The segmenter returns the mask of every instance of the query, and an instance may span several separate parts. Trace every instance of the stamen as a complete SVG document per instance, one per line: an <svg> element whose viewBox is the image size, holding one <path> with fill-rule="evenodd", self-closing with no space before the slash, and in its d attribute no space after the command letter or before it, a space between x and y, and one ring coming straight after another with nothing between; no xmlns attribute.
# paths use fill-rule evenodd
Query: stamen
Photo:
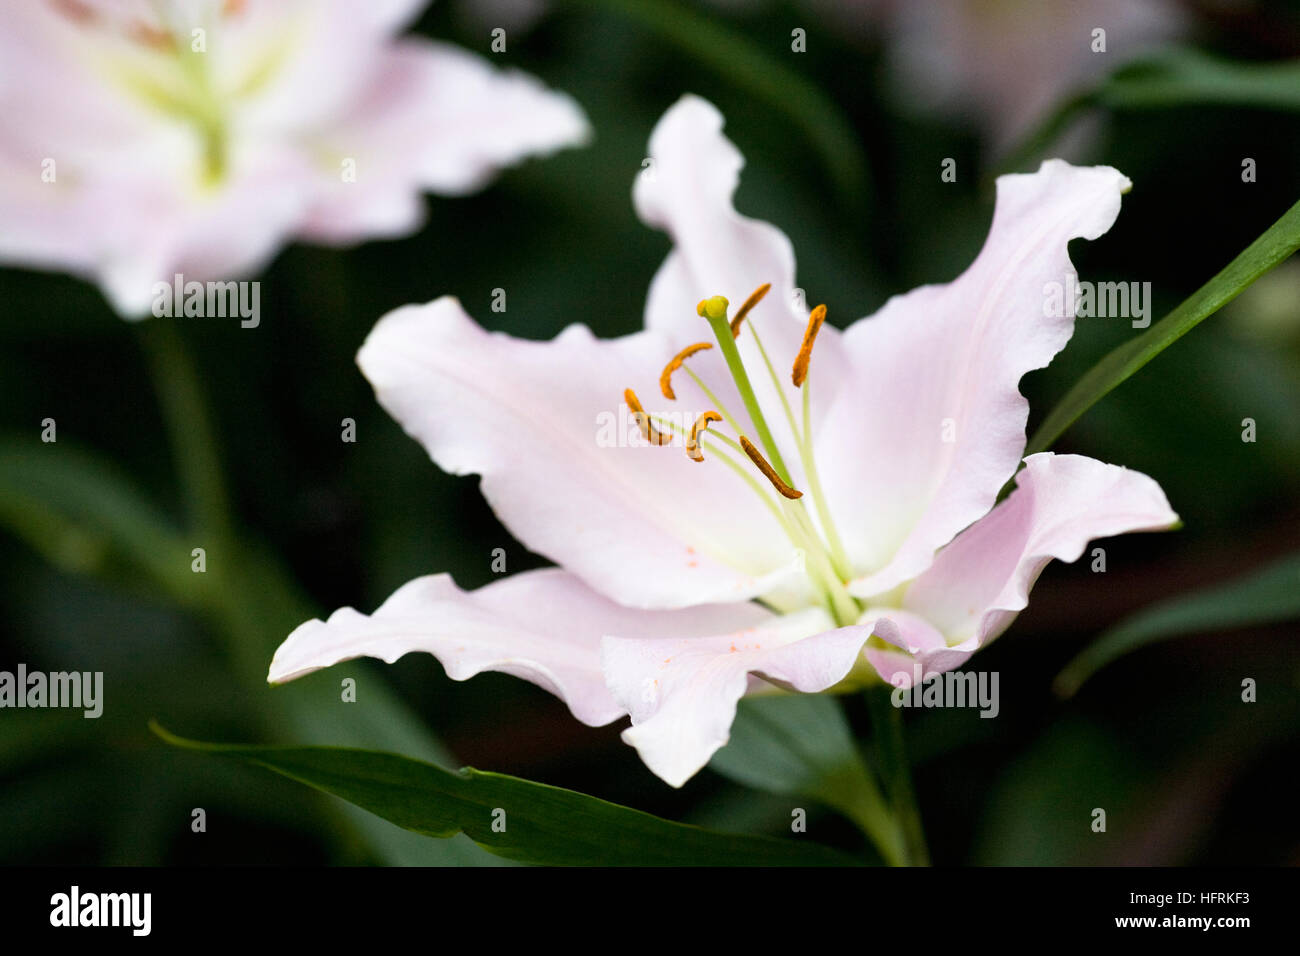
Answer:
<svg viewBox="0 0 1300 956"><path fill-rule="evenodd" d="M780 494L789 499L794 500L802 497L802 493L788 485L777 473L759 451L743 434L740 438L741 446L751 460L772 484Z"/></svg>
<svg viewBox="0 0 1300 956"><path fill-rule="evenodd" d="M644 410L633 390L629 388L624 391L624 399L632 413L644 438L654 445L661 446L669 444L672 440L671 435L657 430L652 423L650 417Z"/></svg>
<svg viewBox="0 0 1300 956"><path fill-rule="evenodd" d="M731 321L731 328L733 339L739 336L743 321L750 311L761 301L771 288L771 283L764 283L748 297Z"/></svg>
<svg viewBox="0 0 1300 956"><path fill-rule="evenodd" d="M660 386L662 394L669 400L675 400L675 394L671 385L671 378L674 372L682 367L684 361L700 351L707 350L713 347L711 343L703 342L690 345L680 351L666 366L660 376Z"/></svg>
<svg viewBox="0 0 1300 956"><path fill-rule="evenodd" d="M792 375L793 384L797 387L801 387L807 376L812 349L817 335L824 321L826 314L826 308L824 304L816 307L810 315L801 346L793 366Z"/></svg>
<svg viewBox="0 0 1300 956"><path fill-rule="evenodd" d="M698 417L691 427L685 446L688 457L697 462L704 462L704 456L699 446L699 439L700 433L707 428L710 422L722 421L722 416L716 411L711 410L705 412Z"/></svg>

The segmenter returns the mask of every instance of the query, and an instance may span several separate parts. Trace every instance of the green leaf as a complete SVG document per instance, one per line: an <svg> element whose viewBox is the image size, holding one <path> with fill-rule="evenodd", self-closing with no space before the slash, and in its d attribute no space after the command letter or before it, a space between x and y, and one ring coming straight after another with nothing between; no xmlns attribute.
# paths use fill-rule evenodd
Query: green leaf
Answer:
<svg viewBox="0 0 1300 956"><path fill-rule="evenodd" d="M453 759L380 678L368 684L361 704L341 705L335 687L307 686L274 692L265 684L266 669L276 644L295 626L316 613L272 557L236 543L223 552L210 547L208 574L191 571L191 541L106 460L63 443L43 443L36 439L0 439L0 522L58 568L68 572L123 580L155 598L161 595L178 604L216 616L234 672L250 688L249 711L260 715L265 733L274 739L326 739L367 747L396 747L449 764ZM368 845L387 862L400 865L497 863L464 840L435 843L414 838L368 814L345 808ZM27 757L38 747L62 740L34 722L30 733L20 732L0 750L0 763Z"/></svg>
<svg viewBox="0 0 1300 956"><path fill-rule="evenodd" d="M1096 91L1096 101L1114 110L1162 109L1174 106L1226 105L1286 110L1300 110L1300 60L1277 62L1236 62L1213 57L1192 49L1176 48L1122 66L1106 79Z"/></svg>
<svg viewBox="0 0 1300 956"><path fill-rule="evenodd" d="M812 797L846 815L874 841L887 863L901 863L903 851L902 835L891 818L874 779L862 757L836 699L825 695L784 694L746 698L739 703L728 744L714 755L709 768L743 785L781 795Z"/></svg>
<svg viewBox="0 0 1300 956"><path fill-rule="evenodd" d="M1291 256L1300 246L1300 202L1297 202L1275 223L1216 275L1166 316L1139 335L1113 350L1081 377L1046 417L1028 443L1025 455L1047 450L1063 432L1091 407L1202 321L1233 299L1258 278Z"/></svg>
<svg viewBox="0 0 1300 956"><path fill-rule="evenodd" d="M557 865L839 865L855 863L851 857L814 843L716 832L674 822L579 793L504 775L467 768L458 773L397 755L365 750L321 747L264 747L205 743L176 737L155 723L150 726L160 738L176 746L240 758L350 802L404 828L433 837L448 838L462 832L490 852L521 862Z"/></svg>
<svg viewBox="0 0 1300 956"><path fill-rule="evenodd" d="M1070 697L1098 670L1117 658L1147 645L1178 636L1300 619L1300 554L1290 556L1259 571L1240 577L1220 587L1166 600L1145 609L1106 632L1071 661L1060 673L1054 683L1055 692L1062 697Z"/></svg>
<svg viewBox="0 0 1300 956"><path fill-rule="evenodd" d="M63 444L14 437L0 440L0 522L57 567L70 572L103 574L120 566L143 572L148 584L163 588L173 600L192 606L203 592L190 569L190 549L179 530L106 461Z"/></svg>

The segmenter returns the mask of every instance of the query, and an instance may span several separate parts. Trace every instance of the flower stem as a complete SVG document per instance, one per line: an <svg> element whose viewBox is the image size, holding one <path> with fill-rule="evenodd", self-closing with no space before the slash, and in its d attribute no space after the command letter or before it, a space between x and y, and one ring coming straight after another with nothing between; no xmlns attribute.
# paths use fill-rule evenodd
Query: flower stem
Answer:
<svg viewBox="0 0 1300 956"><path fill-rule="evenodd" d="M887 685L868 689L866 696L871 717L877 754L895 820L901 832L903 841L902 864L912 866L929 866L929 858L905 749L905 738L902 717L891 701L891 690Z"/></svg>
<svg viewBox="0 0 1300 956"><path fill-rule="evenodd" d="M198 372L173 321L153 318L140 329L140 338L150 369L171 448L186 513L186 528L194 545L205 550L205 572L195 579L205 578L212 597L208 603L219 624L217 631L224 643L224 649L241 678L258 687L265 671L266 646L256 622L249 619L236 581L242 555L231 517L230 505L213 424Z"/></svg>
<svg viewBox="0 0 1300 956"><path fill-rule="evenodd" d="M141 333L141 340L154 382L180 480L190 528L223 546L233 537L229 515L229 500L224 481L214 432L197 372L174 325L161 319L147 322Z"/></svg>

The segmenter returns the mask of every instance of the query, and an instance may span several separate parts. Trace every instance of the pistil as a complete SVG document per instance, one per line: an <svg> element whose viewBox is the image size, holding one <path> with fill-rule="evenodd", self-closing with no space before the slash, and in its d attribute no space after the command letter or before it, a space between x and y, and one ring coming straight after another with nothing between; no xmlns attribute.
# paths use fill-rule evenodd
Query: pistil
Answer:
<svg viewBox="0 0 1300 956"><path fill-rule="evenodd" d="M701 301L697 310L710 324L723 354L732 377L760 440L776 472L789 485L791 477L764 417L735 343L727 316L728 301L720 295Z"/></svg>

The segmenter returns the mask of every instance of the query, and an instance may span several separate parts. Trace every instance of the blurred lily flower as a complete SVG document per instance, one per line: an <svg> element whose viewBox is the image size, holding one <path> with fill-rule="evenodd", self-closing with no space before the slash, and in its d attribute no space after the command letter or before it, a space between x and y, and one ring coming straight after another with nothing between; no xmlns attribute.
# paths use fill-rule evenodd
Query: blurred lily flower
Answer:
<svg viewBox="0 0 1300 956"><path fill-rule="evenodd" d="M427 0L33 0L0 8L0 259L34 267L66 270L97 281L119 314L133 319L148 312L154 284L180 273L193 280L230 279L256 272L291 238L340 244L410 233L423 221L422 190L451 195L477 190L501 167L586 140L586 117L572 101L521 72L502 70L460 48L397 33Z"/></svg>
<svg viewBox="0 0 1300 956"><path fill-rule="evenodd" d="M877 10L884 20L893 91L899 99L943 113L973 117L984 127L994 148L1004 148L1022 137L1062 99L1097 82L1128 60L1187 33L1187 13L1171 0L1092 0L1086 4L1060 0L936 0L920 3L897 0L855 0L844 7Z"/></svg>
<svg viewBox="0 0 1300 956"><path fill-rule="evenodd" d="M738 215L731 202L743 161L710 103L686 96L658 124L633 198L642 221L668 232L675 246L650 287L643 331L604 342L578 324L546 343L486 332L449 296L381 318L357 356L381 403L447 472L480 475L482 492L521 543L559 564L463 593L445 573L411 581L368 616L348 608L296 628L274 655L268 680L279 683L363 654L391 662L412 650L433 653L457 681L489 669L524 677L561 697L577 719L592 726L631 716L623 736L662 780L679 787L724 745L742 695L777 688L810 693L882 679L898 685L959 666L1010 626L1047 561L1077 559L1091 538L1171 527L1177 520L1159 486L1145 475L1080 456L1041 454L1028 457L1012 494L995 503L1024 454L1028 406L1017 387L1022 374L1047 365L1072 335L1073 318L1044 316L1043 285L1074 273L1066 249L1071 238L1097 238L1113 224L1129 181L1112 167L1080 168L1050 160L1035 174L1001 177L990 237L971 267L952 283L914 289L842 332L824 323L825 308L807 312L796 289L792 246L777 227ZM640 401L657 380L662 401Z"/></svg>

